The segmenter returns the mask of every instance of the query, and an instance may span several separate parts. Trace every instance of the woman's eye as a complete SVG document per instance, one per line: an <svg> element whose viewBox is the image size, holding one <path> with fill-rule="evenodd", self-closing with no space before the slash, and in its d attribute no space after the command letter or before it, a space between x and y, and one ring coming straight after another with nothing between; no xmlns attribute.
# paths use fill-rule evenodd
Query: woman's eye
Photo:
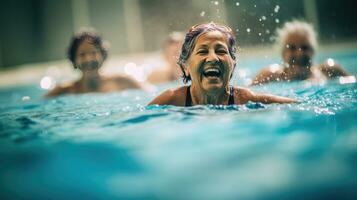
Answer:
<svg viewBox="0 0 357 200"><path fill-rule="evenodd" d="M209 51L203 50L201 50L196 53L198 54L205 54Z"/></svg>
<svg viewBox="0 0 357 200"><path fill-rule="evenodd" d="M218 52L216 53L221 54L226 54L228 52L226 50L222 49L216 51Z"/></svg>

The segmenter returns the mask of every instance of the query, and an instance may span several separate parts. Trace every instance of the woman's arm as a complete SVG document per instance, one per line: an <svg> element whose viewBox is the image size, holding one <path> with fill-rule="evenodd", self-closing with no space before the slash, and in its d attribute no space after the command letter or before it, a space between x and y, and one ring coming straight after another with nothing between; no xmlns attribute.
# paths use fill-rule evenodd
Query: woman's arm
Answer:
<svg viewBox="0 0 357 200"><path fill-rule="evenodd" d="M265 104L278 103L296 103L299 101L290 98L278 96L267 94L254 94L253 98L255 102L260 102Z"/></svg>
<svg viewBox="0 0 357 200"><path fill-rule="evenodd" d="M46 98L55 97L66 93L68 89L68 88L60 86L55 87L53 90L49 91L47 94L46 93L44 97Z"/></svg>
<svg viewBox="0 0 357 200"><path fill-rule="evenodd" d="M266 104L277 103L296 103L299 101L290 98L272 95L270 94L266 94L256 93L244 88L239 88L237 92L237 93L240 97L240 101L242 105L243 104L249 101L258 102Z"/></svg>

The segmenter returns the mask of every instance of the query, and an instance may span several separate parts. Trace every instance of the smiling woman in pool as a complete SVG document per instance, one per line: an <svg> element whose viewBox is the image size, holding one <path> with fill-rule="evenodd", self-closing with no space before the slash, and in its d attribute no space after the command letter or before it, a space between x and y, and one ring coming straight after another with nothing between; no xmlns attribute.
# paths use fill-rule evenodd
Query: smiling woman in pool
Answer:
<svg viewBox="0 0 357 200"><path fill-rule="evenodd" d="M169 89L154 99L149 105L155 104L164 105L186 106L201 105L227 105L244 104L248 101L266 103L292 103L296 101L292 99L265 94L261 94L255 93L245 88L229 86L229 82L232 76L236 64L235 57L236 48L235 45L235 38L231 29L227 26L211 22L209 23L196 25L191 28L186 35L184 43L181 50L181 54L179 58L178 63L183 73L184 83L191 82L191 86L184 86L174 89Z"/></svg>

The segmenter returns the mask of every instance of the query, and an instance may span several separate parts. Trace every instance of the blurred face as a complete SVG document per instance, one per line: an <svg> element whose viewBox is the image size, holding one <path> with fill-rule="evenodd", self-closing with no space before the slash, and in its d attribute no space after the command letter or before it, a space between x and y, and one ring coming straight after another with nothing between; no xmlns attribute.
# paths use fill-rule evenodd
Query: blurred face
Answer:
<svg viewBox="0 0 357 200"><path fill-rule="evenodd" d="M288 66L310 67L312 64L312 60L314 53L312 46L309 41L307 37L308 36L296 34L291 34L287 39L285 43L285 47L282 54L284 62L288 64L290 65Z"/></svg>
<svg viewBox="0 0 357 200"><path fill-rule="evenodd" d="M75 62L76 66L82 71L84 72L97 71L101 66L103 62L103 57L101 51L88 41L83 41L79 46L76 53Z"/></svg>
<svg viewBox="0 0 357 200"><path fill-rule="evenodd" d="M173 63L174 65L172 66L176 67L176 65L175 65L178 58L179 57L182 44L182 42L177 42L179 41L175 42L174 42L167 45L165 49L165 57L170 64Z"/></svg>
<svg viewBox="0 0 357 200"><path fill-rule="evenodd" d="M197 38L195 46L191 54L186 63L187 72L191 77L191 81L193 85L197 88L210 92L225 89L228 85L233 69L235 63L231 56L230 57L227 41L227 37L222 33L218 31L211 31L203 34Z"/></svg>

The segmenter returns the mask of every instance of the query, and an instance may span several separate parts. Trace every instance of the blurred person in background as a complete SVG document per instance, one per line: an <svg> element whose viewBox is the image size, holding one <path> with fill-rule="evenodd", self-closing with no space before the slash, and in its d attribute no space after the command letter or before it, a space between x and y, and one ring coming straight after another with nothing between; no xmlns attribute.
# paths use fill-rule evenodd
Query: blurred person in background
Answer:
<svg viewBox="0 0 357 200"><path fill-rule="evenodd" d="M229 85L236 63L236 41L235 36L231 28L227 26L211 22L212 23L199 24L194 26L187 32L178 62L182 72L184 83L190 82L190 86L182 86L174 89L170 89L164 92L148 104L183 106L206 105L235 105L248 103L248 101L266 103L292 103L297 101L292 99L266 94L261 94L253 92L248 89Z"/></svg>
<svg viewBox="0 0 357 200"><path fill-rule="evenodd" d="M256 76L252 84L257 85L271 82L288 81L293 81L308 80L314 82L324 82L328 79L334 78L342 76L347 76L348 74L340 65L335 63L331 58L322 64L314 65L313 60L317 47L317 34L312 25L304 21L294 20L295 21L286 22L282 28L276 30L276 44L281 54L283 63L282 65L274 64L262 69Z"/></svg>
<svg viewBox="0 0 357 200"><path fill-rule="evenodd" d="M165 63L165 65L157 68L152 72L150 74L147 80L151 83L155 84L159 84L178 80L182 77L182 73L178 66L177 67L177 62L183 42L184 38L184 34L180 32L173 32L169 34L169 35L165 40L163 44L163 51Z"/></svg>
<svg viewBox="0 0 357 200"><path fill-rule="evenodd" d="M53 90L46 94L46 97L50 97L67 94L73 94L93 92L110 92L119 91L127 89L140 89L143 87L134 79L124 75L120 75L111 77L105 77L101 75L99 71L108 55L108 50L100 35L94 29L87 29L77 33L72 37L68 51L68 57L74 68L81 71L81 76L79 80L73 82L56 86Z"/></svg>

